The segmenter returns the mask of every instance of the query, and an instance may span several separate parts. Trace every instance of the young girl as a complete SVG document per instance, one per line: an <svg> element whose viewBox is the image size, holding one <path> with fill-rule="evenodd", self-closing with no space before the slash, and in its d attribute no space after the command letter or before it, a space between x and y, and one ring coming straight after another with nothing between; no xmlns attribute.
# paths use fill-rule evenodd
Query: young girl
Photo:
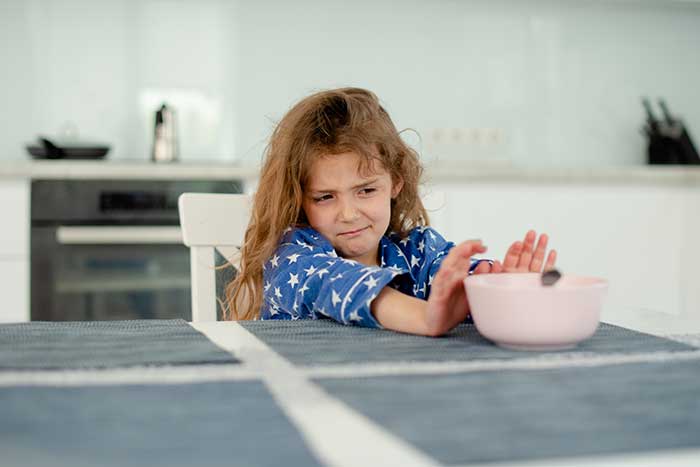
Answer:
<svg viewBox="0 0 700 467"><path fill-rule="evenodd" d="M485 253L486 248L480 240L469 240L455 246L430 227L427 214L417 191L422 169L417 154L402 141L389 116L372 92L355 88L344 88L316 93L300 101L280 121L269 143L242 251L240 274L227 287L228 319L311 319L329 318L345 324L384 328L404 332L432 336L442 335L467 318L469 311L463 280L469 274L537 271L554 267L556 253L552 250L545 261L547 235L541 235L535 248L536 233L529 230L523 242L515 242L509 249L503 262L471 259L473 255Z"/></svg>

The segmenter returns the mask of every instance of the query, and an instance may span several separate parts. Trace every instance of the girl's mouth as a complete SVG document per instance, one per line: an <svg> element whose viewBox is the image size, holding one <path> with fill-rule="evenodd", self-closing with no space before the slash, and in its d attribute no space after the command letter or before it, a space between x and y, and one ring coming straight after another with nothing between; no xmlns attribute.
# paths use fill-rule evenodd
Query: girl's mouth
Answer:
<svg viewBox="0 0 700 467"><path fill-rule="evenodd" d="M351 238L360 234L364 231L370 227L368 226L355 230L343 232L337 235L347 238Z"/></svg>

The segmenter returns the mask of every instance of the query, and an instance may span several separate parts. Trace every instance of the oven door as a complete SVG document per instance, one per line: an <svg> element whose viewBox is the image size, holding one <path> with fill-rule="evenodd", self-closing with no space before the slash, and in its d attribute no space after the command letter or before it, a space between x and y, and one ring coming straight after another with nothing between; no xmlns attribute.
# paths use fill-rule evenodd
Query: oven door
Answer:
<svg viewBox="0 0 700 467"><path fill-rule="evenodd" d="M146 319L167 319L180 318L191 321L189 250L182 243L180 229L176 226L56 226L50 227L32 227L31 284L31 320L55 321Z"/></svg>

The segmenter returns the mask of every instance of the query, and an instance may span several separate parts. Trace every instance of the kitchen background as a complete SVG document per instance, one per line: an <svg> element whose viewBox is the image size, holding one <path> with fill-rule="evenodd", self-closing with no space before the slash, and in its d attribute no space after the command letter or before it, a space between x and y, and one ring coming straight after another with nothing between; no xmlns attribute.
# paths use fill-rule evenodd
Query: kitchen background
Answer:
<svg viewBox="0 0 700 467"><path fill-rule="evenodd" d="M687 0L588 0L354 1L111 0L1 0L0 5L0 50L3 121L0 127L0 159L25 158L23 146L40 134L110 143L109 160L148 159L151 148L154 112L164 99L177 110L181 161L217 160L256 165L275 121L300 97L316 89L348 85L367 87L379 94L399 128L415 128L422 137L407 133L406 138L422 151L426 160L485 161L531 167L586 167L644 165L646 140L640 132L644 119L641 96L664 97L674 113L683 117L692 135L700 135L700 59L700 2Z"/></svg>
<svg viewBox="0 0 700 467"><path fill-rule="evenodd" d="M110 0L0 0L0 207L5 225L0 231L0 322L33 319L117 319L139 317L189 317L189 255L181 240L176 200L181 191L254 191L258 163L273 125L295 101L315 90L346 85L367 87L379 95L399 128L414 128L404 136L421 152L428 170L423 195L434 225L449 239L484 238L491 256L500 259L509 245L531 227L550 234L562 271L605 277L611 285L603 317L607 321L657 333L662 322L667 332L700 332L700 291L696 272L700 257L700 167L648 167L642 96L658 99L664 97L673 114L683 118L691 135L700 138L700 0L474 0L338 1ZM41 134L61 142L98 142L111 146L105 162L32 161L24 148ZM150 164L155 112L165 100L176 112L180 163Z"/></svg>

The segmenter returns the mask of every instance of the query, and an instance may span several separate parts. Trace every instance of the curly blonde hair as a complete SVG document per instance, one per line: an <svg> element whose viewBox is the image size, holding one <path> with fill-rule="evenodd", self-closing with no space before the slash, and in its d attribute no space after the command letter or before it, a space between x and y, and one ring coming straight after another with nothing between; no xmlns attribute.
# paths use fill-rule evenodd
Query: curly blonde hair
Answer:
<svg viewBox="0 0 700 467"><path fill-rule="evenodd" d="M258 319L262 302L263 264L275 252L283 233L290 226L309 226L302 208L302 198L310 167L320 156L355 152L361 156L361 171L370 171L376 159L390 175L393 183L403 183L402 189L392 202L389 230L404 236L414 227L429 224L429 219L418 193L419 184L423 170L417 153L403 141L388 114L372 92L358 88L339 88L315 93L303 99L291 108L276 126L266 150L258 187L253 199L252 211L241 252L241 259L238 276L225 287L224 318L238 320Z"/></svg>

